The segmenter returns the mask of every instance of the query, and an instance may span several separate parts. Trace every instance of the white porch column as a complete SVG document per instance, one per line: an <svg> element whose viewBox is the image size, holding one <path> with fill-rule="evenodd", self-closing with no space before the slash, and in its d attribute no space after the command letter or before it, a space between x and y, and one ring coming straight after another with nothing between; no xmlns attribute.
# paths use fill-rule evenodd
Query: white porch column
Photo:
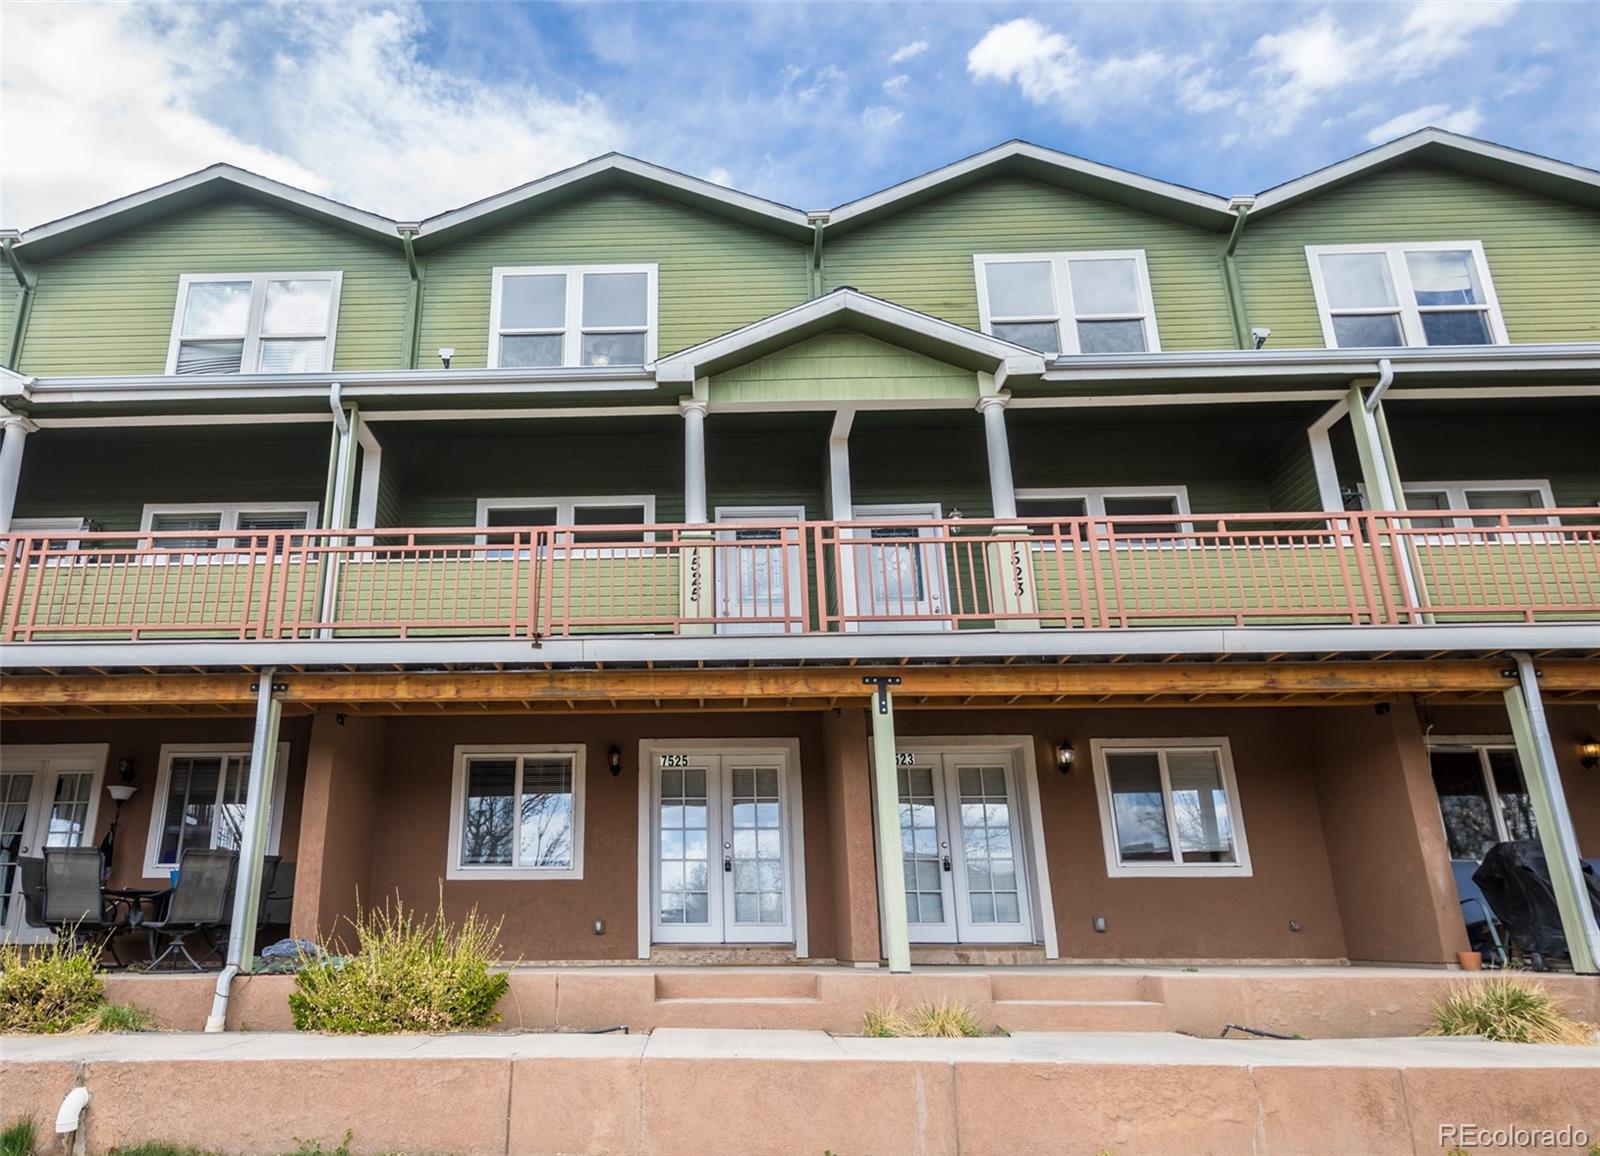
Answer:
<svg viewBox="0 0 1600 1156"><path fill-rule="evenodd" d="M906 904L905 873L899 815L899 799L895 728L890 686L900 682L899 677L863 678L874 691L869 707L872 723L873 778L880 896L880 920L886 960L891 973L910 973L909 931Z"/></svg>
<svg viewBox="0 0 1600 1156"><path fill-rule="evenodd" d="M38 428L35 423L19 415L6 415L3 420L3 439L0 443L0 533L8 532L12 524L26 436Z"/></svg>
<svg viewBox="0 0 1600 1156"><path fill-rule="evenodd" d="M704 400L693 399L679 402L685 422L685 508L684 521L688 524L705 524L709 522L707 499L705 440L704 424L708 406Z"/></svg>
<svg viewBox="0 0 1600 1156"><path fill-rule="evenodd" d="M256 918L259 913L264 854L266 847L270 802L273 793L282 703L274 695L275 668L267 667L259 671L258 695L240 850L234 892L232 918L226 962L247 972L255 950Z"/></svg>
<svg viewBox="0 0 1600 1156"><path fill-rule="evenodd" d="M356 429L357 439L361 452L361 466L358 483L354 527L360 529L371 529L376 527L382 472L383 447L367 423L362 422ZM356 538L356 545L367 546L373 545L374 537L369 533Z"/></svg>
<svg viewBox="0 0 1600 1156"><path fill-rule="evenodd" d="M1004 412L1009 396L1001 392L980 397L977 407L984 421L993 516L998 521L1014 520L1017 516L1015 493Z"/></svg>
<svg viewBox="0 0 1600 1156"><path fill-rule="evenodd" d="M844 409L836 411L827 446L828 509L833 522L848 522L853 520L853 497L849 450L849 437L855 415L855 410ZM845 544L845 531L838 531L833 538L839 602L838 612L844 617L843 629L848 632L857 629L859 624L854 620L858 610L858 598L854 548ZM812 564L818 567L819 584L823 583L823 559L813 558Z"/></svg>
<svg viewBox="0 0 1600 1156"><path fill-rule="evenodd" d="M1527 653L1514 652L1517 683L1506 688L1504 695L1520 761L1534 813L1574 971L1580 974L1600 974L1600 931L1582 874L1580 851L1570 815L1532 661Z"/></svg>

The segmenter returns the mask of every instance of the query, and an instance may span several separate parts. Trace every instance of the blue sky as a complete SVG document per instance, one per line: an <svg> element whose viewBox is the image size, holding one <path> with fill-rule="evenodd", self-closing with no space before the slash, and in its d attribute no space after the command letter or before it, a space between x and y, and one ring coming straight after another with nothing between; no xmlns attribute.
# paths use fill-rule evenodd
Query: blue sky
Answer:
<svg viewBox="0 0 1600 1156"><path fill-rule="evenodd" d="M1600 168L1600 4L1423 2L1390 4L800 5L465 4L225 5L8 5L0 41L0 225L28 226L223 159L394 216L423 216L615 149L803 208L829 207L1015 136L1219 194L1254 192L1428 123Z"/></svg>

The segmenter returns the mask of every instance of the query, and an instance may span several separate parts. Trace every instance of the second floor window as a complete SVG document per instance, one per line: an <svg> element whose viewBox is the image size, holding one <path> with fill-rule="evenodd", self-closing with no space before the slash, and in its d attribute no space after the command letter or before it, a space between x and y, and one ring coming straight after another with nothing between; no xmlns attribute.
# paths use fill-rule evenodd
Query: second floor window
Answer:
<svg viewBox="0 0 1600 1156"><path fill-rule="evenodd" d="M623 266L510 267L494 269L491 302L491 328L488 364L491 368L545 368L591 366L642 366L656 358L656 265Z"/></svg>
<svg viewBox="0 0 1600 1156"><path fill-rule="evenodd" d="M1048 355L1159 351L1159 343L1145 257L1142 250L1104 252L981 255L974 257L982 331Z"/></svg>
<svg viewBox="0 0 1600 1156"><path fill-rule="evenodd" d="M165 536L152 541L155 548L210 549L252 545L263 546L270 540L265 536L272 531L305 529L316 524L317 508L315 503L268 504L264 503L151 505L144 508L141 529ZM238 538L217 538L214 533L234 530L240 531ZM174 537L185 532L197 534L194 538Z"/></svg>
<svg viewBox="0 0 1600 1156"><path fill-rule="evenodd" d="M292 373L327 372L331 367L342 274L338 271L271 274L185 274L181 278L166 371L172 374Z"/></svg>
<svg viewBox="0 0 1600 1156"><path fill-rule="evenodd" d="M1420 244L1308 246L1307 253L1327 346L1344 348L1504 344L1507 339L1481 244L1476 241Z"/></svg>

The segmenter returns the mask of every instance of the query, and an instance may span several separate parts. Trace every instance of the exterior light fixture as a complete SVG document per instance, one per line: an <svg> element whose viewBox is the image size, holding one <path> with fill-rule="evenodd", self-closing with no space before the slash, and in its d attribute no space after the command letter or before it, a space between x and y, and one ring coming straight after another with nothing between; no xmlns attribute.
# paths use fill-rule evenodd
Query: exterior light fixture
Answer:
<svg viewBox="0 0 1600 1156"><path fill-rule="evenodd" d="M1253 348L1258 351L1265 346L1272 333L1271 328L1258 326L1252 328L1251 332L1253 343Z"/></svg>
<svg viewBox="0 0 1600 1156"><path fill-rule="evenodd" d="M1070 741L1062 740L1058 745L1056 751L1056 759L1058 770L1063 774L1071 773L1075 760L1075 751Z"/></svg>
<svg viewBox="0 0 1600 1156"><path fill-rule="evenodd" d="M107 784L106 790L116 804L112 820L100 846L104 871L108 871L113 860L116 837L124 804L137 792L137 788L129 782L114 784ZM119 770L127 778L131 778L131 760L124 759L119 761Z"/></svg>
<svg viewBox="0 0 1600 1156"><path fill-rule="evenodd" d="M1579 743L1580 762L1583 767L1592 769L1600 765L1600 742L1591 733Z"/></svg>
<svg viewBox="0 0 1600 1156"><path fill-rule="evenodd" d="M119 758L117 765L118 774L123 783L131 783L135 776L135 764L132 758Z"/></svg>
<svg viewBox="0 0 1600 1156"><path fill-rule="evenodd" d="M613 777L619 777L621 773L621 752L617 744L613 742L610 747L608 753L608 766Z"/></svg>
<svg viewBox="0 0 1600 1156"><path fill-rule="evenodd" d="M450 367L450 363L455 353L454 347L439 347L437 352L444 369L448 370Z"/></svg>

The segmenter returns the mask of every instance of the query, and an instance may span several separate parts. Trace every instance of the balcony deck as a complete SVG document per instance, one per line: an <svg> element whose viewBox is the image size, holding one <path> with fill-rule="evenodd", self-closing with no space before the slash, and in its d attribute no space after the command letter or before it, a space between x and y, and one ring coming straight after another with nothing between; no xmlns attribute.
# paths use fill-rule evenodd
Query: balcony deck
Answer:
<svg viewBox="0 0 1600 1156"><path fill-rule="evenodd" d="M81 534L69 541L35 533L0 536L0 643L184 640L268 641L469 639L536 640L598 636L819 635L996 631L1123 631L1193 627L1400 627L1418 625L1600 622L1600 517L1592 508L1548 511L1429 512L1426 520L1386 513L1283 514L1063 520L1012 527L972 521L775 522L734 527L673 525L496 529L492 538L464 527L330 532Z"/></svg>

